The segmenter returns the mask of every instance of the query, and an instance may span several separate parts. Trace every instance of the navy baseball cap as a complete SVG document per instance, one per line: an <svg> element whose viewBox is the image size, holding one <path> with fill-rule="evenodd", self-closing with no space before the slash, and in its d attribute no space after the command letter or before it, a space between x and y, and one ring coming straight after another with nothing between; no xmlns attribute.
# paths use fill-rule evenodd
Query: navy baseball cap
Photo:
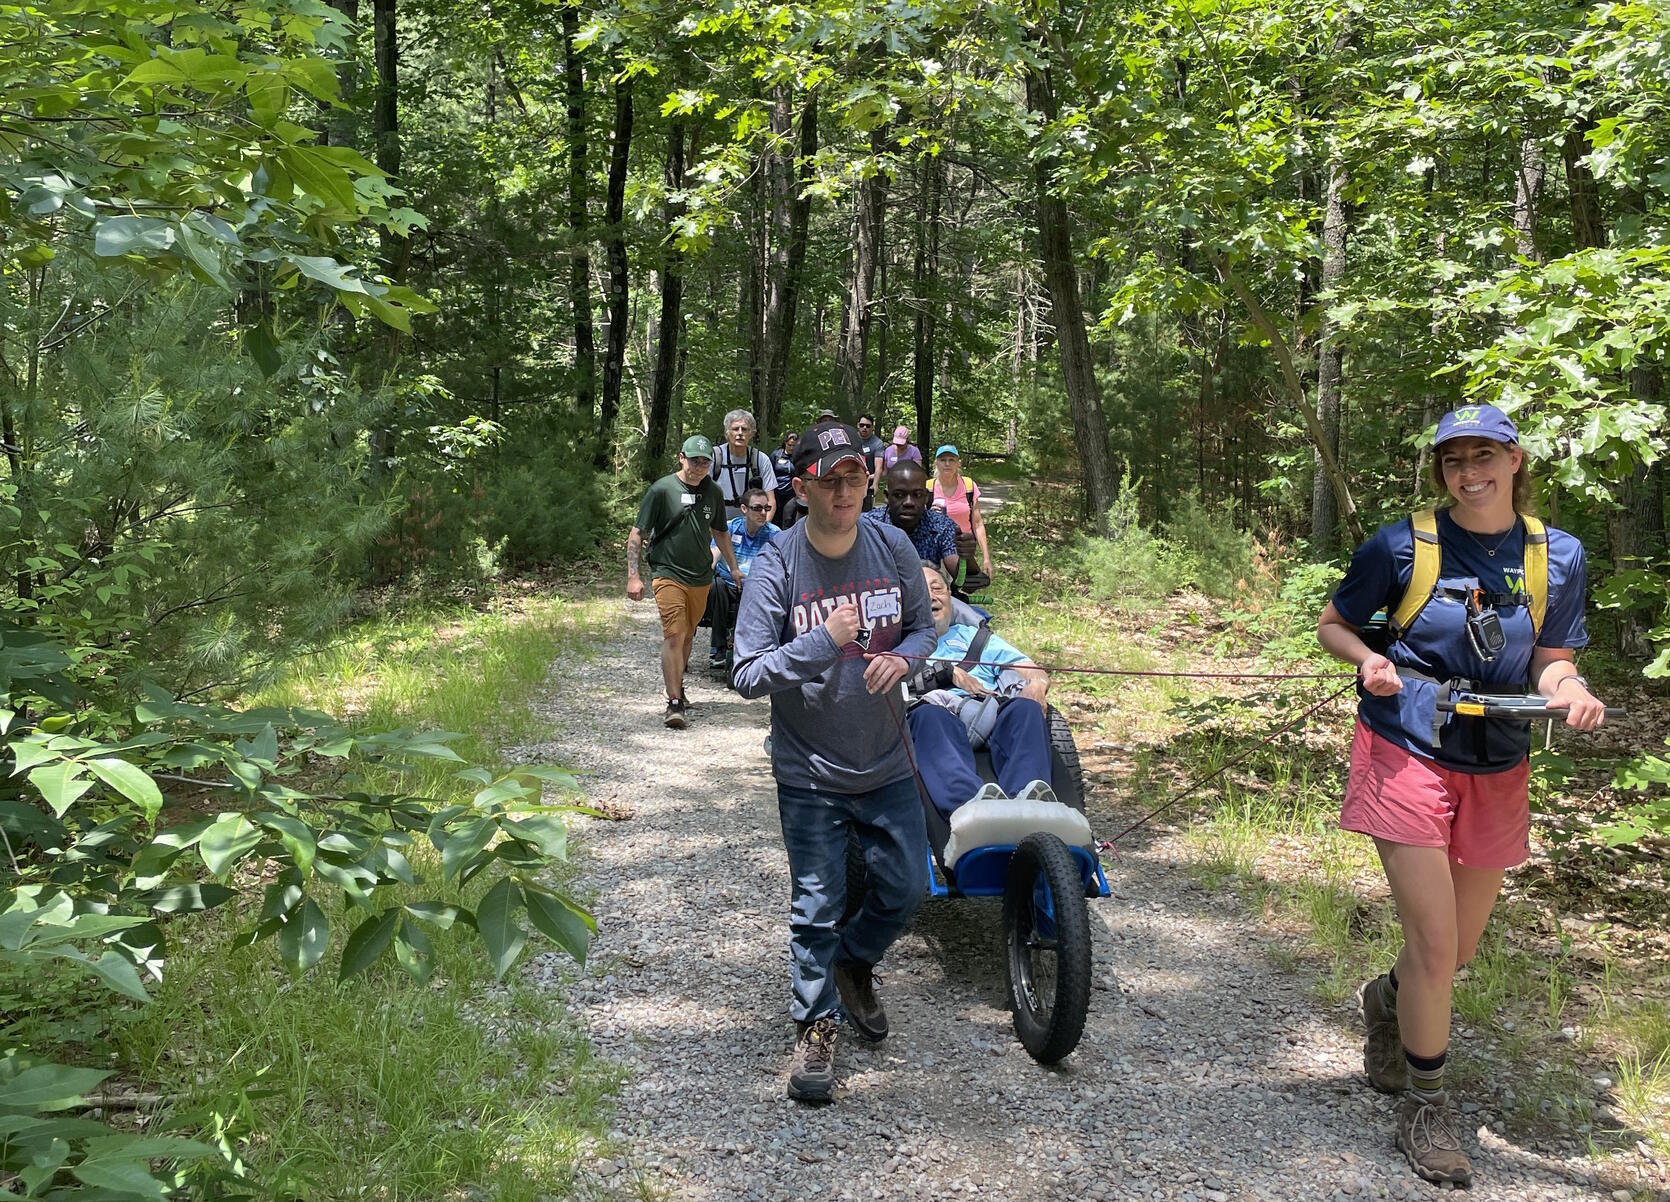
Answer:
<svg viewBox="0 0 1670 1202"><path fill-rule="evenodd" d="M861 446L861 439L854 427L837 421L817 423L803 432L792 459L795 475L802 477L820 478L828 475L837 466L850 460L864 466L866 461Z"/></svg>
<svg viewBox="0 0 1670 1202"><path fill-rule="evenodd" d="M1492 404L1461 406L1446 415L1439 422L1433 445L1437 446L1451 439L1463 437L1475 437L1508 444L1518 444L1517 427L1504 412Z"/></svg>

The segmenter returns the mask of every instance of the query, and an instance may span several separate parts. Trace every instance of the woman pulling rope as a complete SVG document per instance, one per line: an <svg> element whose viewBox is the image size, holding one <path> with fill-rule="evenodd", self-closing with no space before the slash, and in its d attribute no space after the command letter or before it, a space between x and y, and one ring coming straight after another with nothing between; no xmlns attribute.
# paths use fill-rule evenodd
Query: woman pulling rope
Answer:
<svg viewBox="0 0 1670 1202"><path fill-rule="evenodd" d="M1585 557L1579 540L1529 515L1527 462L1511 419L1492 405L1459 408L1439 421L1433 479L1451 505L1382 527L1356 551L1351 568L1319 621L1318 638L1330 653L1358 668L1360 701L1340 826L1374 838L1402 926L1403 945L1392 970L1364 985L1365 1069L1372 1086L1385 1092L1407 1091L1397 1111L1396 1137L1416 1173L1429 1181L1468 1185L1471 1175L1444 1080L1455 972L1472 958L1499 892L1504 872L1529 858L1529 723L1520 720L1444 714L1437 702L1455 688L1535 689L1579 731L1598 727L1606 712L1575 668L1575 651L1588 643L1584 619ZM1381 608L1391 614L1387 645L1379 651L1364 641L1363 629Z"/></svg>

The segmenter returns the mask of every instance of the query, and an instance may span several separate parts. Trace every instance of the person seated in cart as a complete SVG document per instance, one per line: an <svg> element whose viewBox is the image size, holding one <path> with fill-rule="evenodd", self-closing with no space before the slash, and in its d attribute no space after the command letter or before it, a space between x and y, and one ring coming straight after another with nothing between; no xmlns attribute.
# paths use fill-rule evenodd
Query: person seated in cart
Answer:
<svg viewBox="0 0 1670 1202"><path fill-rule="evenodd" d="M1046 710L1049 679L1045 671L987 627L954 623L950 588L940 568L922 564L939 642L931 656L907 682L917 699L907 717L923 782L936 809L947 818L970 800L1012 799L1056 802L1051 783L1051 753ZM996 782L983 782L977 772L974 752L980 747L989 751Z"/></svg>

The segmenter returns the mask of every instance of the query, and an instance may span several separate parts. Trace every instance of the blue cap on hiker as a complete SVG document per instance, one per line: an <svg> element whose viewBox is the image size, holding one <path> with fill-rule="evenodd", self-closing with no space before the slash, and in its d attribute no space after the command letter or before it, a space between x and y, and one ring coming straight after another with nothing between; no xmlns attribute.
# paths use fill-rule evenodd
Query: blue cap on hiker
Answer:
<svg viewBox="0 0 1670 1202"><path fill-rule="evenodd" d="M1445 415L1439 422L1433 445L1437 446L1454 438L1475 437L1508 444L1517 444L1518 438L1516 426L1503 411L1493 405L1481 404L1460 407Z"/></svg>
<svg viewBox="0 0 1670 1202"><path fill-rule="evenodd" d="M960 458L958 448L953 444L943 444L936 450L935 459L945 457Z"/></svg>

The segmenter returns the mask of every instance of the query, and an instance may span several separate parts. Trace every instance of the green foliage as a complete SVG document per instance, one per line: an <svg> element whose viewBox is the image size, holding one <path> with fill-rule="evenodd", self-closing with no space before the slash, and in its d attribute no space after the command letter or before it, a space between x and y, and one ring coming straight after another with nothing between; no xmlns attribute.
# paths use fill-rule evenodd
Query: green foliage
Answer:
<svg viewBox="0 0 1670 1202"><path fill-rule="evenodd" d="M519 573L540 565L583 559L593 554L606 525L600 489L604 483L586 460L570 454L553 454L549 448L567 440L551 436L537 437L516 448L507 448L487 485L482 529L508 571Z"/></svg>
<svg viewBox="0 0 1670 1202"><path fill-rule="evenodd" d="M318 145L317 131L291 120L293 107L340 104L337 75L326 54L343 46L344 27L332 9L316 0L240 0L209 10L192 0L65 0L28 8L8 21L8 52L0 69L0 93L8 98L0 128L8 152L0 169L0 215L13 234L6 241L6 274L41 270L65 253L160 272L188 274L230 294L251 273L277 289L320 283L354 313L409 330L411 314L432 308L409 289L364 277L318 247L337 229L371 221L404 232L421 222L382 173L350 147ZM266 319L253 325L262 344L271 344L274 327Z"/></svg>
<svg viewBox="0 0 1670 1202"><path fill-rule="evenodd" d="M161 979L173 924L248 895L247 922L233 942L243 948L270 939L292 974L320 965L341 929L337 979L355 977L389 955L420 985L433 972L432 930L466 926L478 935L496 977L503 977L535 930L582 960L596 924L582 908L540 878L546 866L567 856L562 815L579 807L542 802L546 785L572 791L575 779L556 767L522 766L502 775L462 766L452 776L470 792L468 801L446 803L405 790L375 791L361 783L372 775L410 775L409 765L429 761L462 763L446 734L351 731L318 712L270 707L243 711L184 703L154 691L128 717L65 707L51 699L75 690L64 674L72 658L40 635L2 625L0 637L0 746L15 765L10 780L0 784L0 827L10 873L0 897L0 965L36 972L47 962L67 962L135 1003L149 1000L145 978ZM163 1197L168 1183L149 1174L145 1161L205 1154L197 1145L133 1142L94 1123L44 1129L39 1114L67 1108L102 1075L19 1059L15 1043L3 1061L16 1076L4 1115L21 1134L30 1196L71 1178L134 1196ZM458 903L456 890L492 870L498 877L472 910ZM432 859L450 890L436 893L420 869ZM71 1140L88 1141L74 1160ZM181 794L195 800L180 813Z"/></svg>
<svg viewBox="0 0 1670 1202"><path fill-rule="evenodd" d="M1108 520L1109 535L1084 539L1079 546L1079 558L1092 596L1099 600L1120 600L1138 604L1157 602L1189 586L1217 600L1244 597L1266 586L1254 541L1247 532L1236 528L1230 508L1212 512L1193 498L1186 498L1175 518L1163 524L1163 534L1154 533L1141 522L1139 496L1142 484L1126 474Z"/></svg>
<svg viewBox="0 0 1670 1202"><path fill-rule="evenodd" d="M1097 600L1124 602L1139 605L1155 602L1175 593L1188 579L1189 565L1185 555L1163 538L1152 533L1141 524L1136 484L1127 475L1122 482L1121 490L1109 514L1107 537L1087 537L1078 546L1078 556L1090 595Z"/></svg>
<svg viewBox="0 0 1670 1202"><path fill-rule="evenodd" d="M190 282L161 284L141 300L126 300L125 321L71 340L50 365L51 390L8 411L30 454L0 481L0 499L17 517L0 532L0 608L77 650L77 676L131 694L141 670L184 692L234 682L273 657L319 636L341 618L358 560L388 518L389 507L362 488L366 452L354 433L373 408L332 357L317 346L294 345L280 373L265 378L229 338L212 291ZM67 293L122 302L114 283L92 276L61 279Z"/></svg>
<svg viewBox="0 0 1670 1202"><path fill-rule="evenodd" d="M1233 505L1226 504L1211 510L1192 495L1184 498L1175 515L1163 524L1166 541L1178 550L1188 566L1187 583L1213 599L1226 599L1250 593L1268 582L1259 578L1261 570L1255 545L1250 533L1236 526Z"/></svg>
<svg viewBox="0 0 1670 1202"><path fill-rule="evenodd" d="M50 1199L78 1196L118 1199L163 1199L184 1175L177 1170L160 1175L152 1171L152 1162L161 1160L176 1165L215 1154L213 1147L181 1138L118 1133L99 1121L64 1116L85 1103L85 1096L110 1074L101 1071L30 1061L9 1053L0 1055L0 1173L7 1177L10 1197Z"/></svg>

